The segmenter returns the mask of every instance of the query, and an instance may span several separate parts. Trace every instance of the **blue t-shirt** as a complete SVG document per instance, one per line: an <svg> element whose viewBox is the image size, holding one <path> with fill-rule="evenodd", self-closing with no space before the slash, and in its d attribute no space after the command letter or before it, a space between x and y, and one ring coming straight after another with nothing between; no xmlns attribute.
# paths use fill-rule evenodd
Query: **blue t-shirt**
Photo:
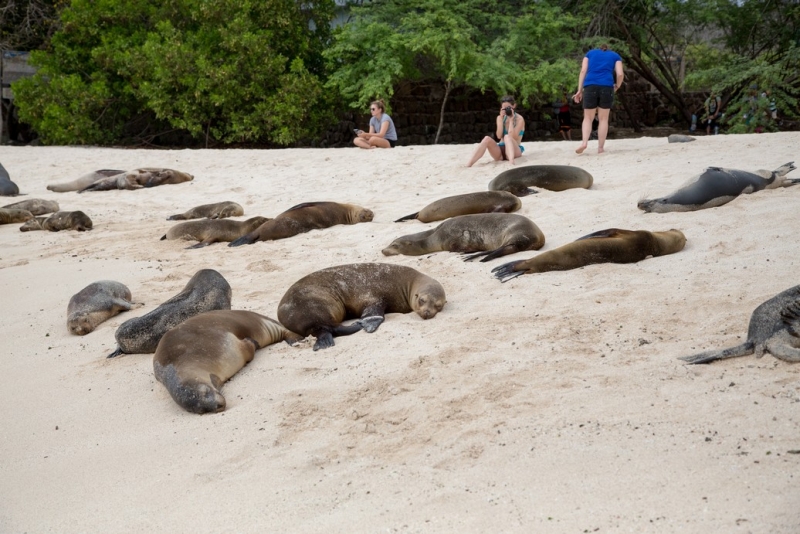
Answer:
<svg viewBox="0 0 800 534"><path fill-rule="evenodd" d="M614 87L614 82L613 74L616 61L621 61L620 55L610 50L594 49L587 52L586 56L589 60L588 71L584 80L584 87L591 85Z"/></svg>
<svg viewBox="0 0 800 534"><path fill-rule="evenodd" d="M397 133L393 122L391 118L387 113L382 113L380 123L376 117L371 117L369 125L373 128L376 133L380 133L382 123L388 121L389 125L388 129L384 137L385 139L390 140L397 141Z"/></svg>

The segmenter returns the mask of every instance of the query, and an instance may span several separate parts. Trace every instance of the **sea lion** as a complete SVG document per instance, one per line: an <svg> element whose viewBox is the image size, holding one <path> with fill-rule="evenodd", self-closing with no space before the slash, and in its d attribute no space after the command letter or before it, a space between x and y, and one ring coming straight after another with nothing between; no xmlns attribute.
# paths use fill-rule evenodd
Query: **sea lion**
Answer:
<svg viewBox="0 0 800 534"><path fill-rule="evenodd" d="M195 274L180 293L168 300L152 311L140 317L131 319L121 324L114 335L119 347L107 357L111 358L123 354L146 353L154 353L162 336L169 330L191 317L203 312L215 310L230 310L232 289L229 284L219 272L211 269L202 269Z"/></svg>
<svg viewBox="0 0 800 534"><path fill-rule="evenodd" d="M418 212L402 217L393 222L399 222L416 219L424 223L437 221L460 215L487 213L513 212L519 210L521 206L521 202L517 196L506 191L485 191L465 194L442 198L426 206Z"/></svg>
<svg viewBox="0 0 800 534"><path fill-rule="evenodd" d="M70 182L48 185L47 189L54 192L63 192L78 191L101 179L118 175L125 172L124 170L102 169L84 175Z"/></svg>
<svg viewBox="0 0 800 534"><path fill-rule="evenodd" d="M697 139L689 135L677 134L672 134L668 136L668 143L684 143L691 142Z"/></svg>
<svg viewBox="0 0 800 534"><path fill-rule="evenodd" d="M26 210L18 209L0 208L0 224L7 224L25 222L34 218L33 214Z"/></svg>
<svg viewBox="0 0 800 534"><path fill-rule="evenodd" d="M190 174L175 170L162 168L141 168L100 179L85 187L79 190L78 193L82 193L88 191L103 191L116 189L127 190L132 190L168 184L177 184L193 180L194 176Z"/></svg>
<svg viewBox="0 0 800 534"><path fill-rule="evenodd" d="M219 412L225 410L226 402L220 391L223 384L253 359L256 350L283 340L293 346L303 338L288 330L274 320L254 312L240 310L207 311L190 318L164 334L157 347L153 361L154 372L157 380L165 386L176 403L186 410L194 413Z"/></svg>
<svg viewBox="0 0 800 534"><path fill-rule="evenodd" d="M170 216L166 220L186 220L202 218L215 219L221 219L236 216L240 216L244 215L244 210L242 206L237 203L229 201L212 204L207 204L195 207L183 213Z"/></svg>
<svg viewBox="0 0 800 534"><path fill-rule="evenodd" d="M38 216L58 212L60 208L57 202L42 199L34 198L10 204L2 207L2 208L27 210L34 216Z"/></svg>
<svg viewBox="0 0 800 534"><path fill-rule="evenodd" d="M716 167L709 167L701 174L692 178L688 183L668 196L650 200L642 200L638 202L638 208L646 212L662 213L679 211L692 211L720 206L731 201L741 194L747 194L765 189L774 189L780 187L787 187L799 184L800 179L788 179L785 175L797 168L790 162L773 171L761 170L752 172Z"/></svg>
<svg viewBox="0 0 800 534"><path fill-rule="evenodd" d="M407 313L414 311L424 319L431 319L442 309L446 302L445 292L441 284L432 278L410 267L380 263L363 263L335 266L311 273L294 283L283 296L278 307L278 320L288 329L303 336L314 335L317 339L313 350L334 346L333 337L353 334L362 329L370 333L374 332L384 320L384 313ZM341 323L348 318L360 318L355 322L346 326Z"/></svg>
<svg viewBox="0 0 800 534"><path fill-rule="evenodd" d="M93 224L90 218L82 211L60 211L47 217L35 217L27 221L24 225L20 227L20 231L26 232L42 230L56 232L63 230L68 230L87 231L92 229Z"/></svg>
<svg viewBox="0 0 800 534"><path fill-rule="evenodd" d="M374 216L372 211L353 204L344 204L333 202L310 202L297 205L277 215L274 219L270 219L255 230L231 242L228 246L234 247L247 244L251 244L257 241L264 241L288 238L315 229L322 229L341 224L354 224L372 221Z"/></svg>
<svg viewBox="0 0 800 534"><path fill-rule="evenodd" d="M489 191L507 191L519 197L537 193L532 187L539 187L553 191L561 191L572 188L590 188L594 182L591 174L578 167L562 165L528 165L511 169L501 173L490 182L488 187Z"/></svg>
<svg viewBox="0 0 800 534"><path fill-rule="evenodd" d="M528 218L518 214L496 213L477 214L456 216L445 221L433 229L396 238L382 253L387 256L401 254L415 256L440 251L471 253L464 258L466 262L481 256L486 256L480 261L485 262L506 255L526 250L539 250L544 244L546 238L536 224Z"/></svg>
<svg viewBox="0 0 800 534"><path fill-rule="evenodd" d="M71 298L68 305L67 314L67 326L70 332L76 335L85 335L91 332L101 323L123 311L131 310L134 304L131 300L131 291L123 284L109 279L97 282L91 283Z"/></svg>
<svg viewBox="0 0 800 534"><path fill-rule="evenodd" d="M634 263L645 259L650 256L656 257L677 252L684 248L686 239L683 233L675 229L662 232L635 231L612 228L600 231L584 236L573 242L543 253L529 259L507 263L492 270L496 278L504 282L524 274L568 270L599 263Z"/></svg>
<svg viewBox="0 0 800 534"><path fill-rule="evenodd" d="M269 219L261 216L257 216L243 221L220 219L209 219L197 221L189 221L177 224L168 230L161 240L167 239L172 240L179 239L200 241L198 243L186 248L201 248L216 242L229 242L253 231Z"/></svg>
<svg viewBox="0 0 800 534"><path fill-rule="evenodd" d="M786 290L758 306L751 315L746 341L738 346L721 350L706 351L694 355L678 358L693 364L703 364L718 360L743 356L755 353L759 359L767 352L780 359L789 362L800 362L800 284Z"/></svg>
<svg viewBox="0 0 800 534"><path fill-rule="evenodd" d="M6 169L0 163L0 196L15 196L19 195L19 189L17 185L10 178L10 176Z"/></svg>

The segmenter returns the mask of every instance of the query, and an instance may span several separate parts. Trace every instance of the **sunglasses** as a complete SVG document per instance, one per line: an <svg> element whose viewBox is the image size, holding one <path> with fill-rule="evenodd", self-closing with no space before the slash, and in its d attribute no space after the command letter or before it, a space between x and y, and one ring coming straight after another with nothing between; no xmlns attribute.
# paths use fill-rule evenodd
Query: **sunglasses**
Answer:
<svg viewBox="0 0 800 534"><path fill-rule="evenodd" d="M371 111L375 111L379 108L374 107L371 107L370 109Z"/></svg>

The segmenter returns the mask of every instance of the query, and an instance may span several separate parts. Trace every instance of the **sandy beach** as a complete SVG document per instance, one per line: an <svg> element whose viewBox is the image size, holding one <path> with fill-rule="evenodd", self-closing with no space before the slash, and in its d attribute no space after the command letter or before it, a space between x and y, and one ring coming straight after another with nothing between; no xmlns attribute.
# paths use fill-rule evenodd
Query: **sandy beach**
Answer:
<svg viewBox="0 0 800 534"><path fill-rule="evenodd" d="M0 455L0 532L511 532L798 533L800 520L800 365L751 356L691 367L676 358L700 351L737 345L745 339L751 312L761 303L800 281L800 186L744 195L721 207L685 213L643 214L636 201L666 195L709 166L770 170L800 158L800 133L702 136L692 143L668 144L666 138L610 140L601 156L594 143L579 157L576 142L528 143L517 165L548 164L577 165L594 175L593 188L540 193L523 198L520 213L532 219L547 237L542 253L601 229L681 230L688 240L684 251L631 264L601 264L570 271L525 275L502 284L490 274L493 267L541 253L529 251L483 263L466 263L455 253L384 257L380 252L396 237L434 227L439 223L391 222L442 197L480 191L510 164L483 159L470 169L464 166L475 145L414 146L391 149L177 150L0 146L0 161L27 197L0 197L2 205L34 197L58 201L62 210L83 210L95 223L91 232L19 232L19 224L0 225L0 322L3 326ZM126 320L145 314L180 291L195 272L206 267L219 271L233 287L233 307L275 317L282 294L300 277L328 266L358 262L385 262L413 267L437 279L448 293L445 309L427 322L415 314L390 314L377 331L338 338L334 347L319 351L280 343L258 350L254 360L222 387L227 411L201 416L183 411L154 377L152 354L105 358L115 347L114 331ZM165 218L198 205L227 200L240 202L248 216L272 217L298 203L325 200L357 204L375 211L374 222L309 232L289 239L233 248L220 244L187 251L188 242L158 240L175 223ZM65 328L68 299L91 282L107 279L124 283L141 306L111 318L85 337L73 335ZM99 169L149 167L169 167L194 174L193 182L131 191L52 193L45 188Z"/></svg>

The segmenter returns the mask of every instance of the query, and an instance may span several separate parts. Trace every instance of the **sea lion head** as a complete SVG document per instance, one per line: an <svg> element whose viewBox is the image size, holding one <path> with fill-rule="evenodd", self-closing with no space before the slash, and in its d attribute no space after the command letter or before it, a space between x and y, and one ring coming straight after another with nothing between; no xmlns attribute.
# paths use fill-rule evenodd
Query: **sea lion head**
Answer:
<svg viewBox="0 0 800 534"><path fill-rule="evenodd" d="M426 280L415 283L412 288L411 305L412 309L421 317L426 320L435 317L437 313L442 310L446 302L446 297L443 287L436 281L429 277L425 276Z"/></svg>
<svg viewBox="0 0 800 534"><path fill-rule="evenodd" d="M199 382L194 384L186 384L181 390L182 398L177 402L188 411L199 414L206 413L217 413L225 410L226 404L225 398L213 387L208 384Z"/></svg>
<svg viewBox="0 0 800 534"><path fill-rule="evenodd" d="M659 247L658 253L652 255L656 256L674 253L684 249L686 242L686 237L680 230L674 229L670 229L669 231L661 232L653 232Z"/></svg>
<svg viewBox="0 0 800 534"><path fill-rule="evenodd" d="M374 217L374 213L370 210L365 208L361 208L356 212L355 217L355 221L359 223L364 222L371 222Z"/></svg>
<svg viewBox="0 0 800 534"><path fill-rule="evenodd" d="M424 251L414 253L419 248L419 243L411 240L407 236L403 236L394 240L389 246L382 250L383 255L388 256L398 255L402 254L407 255L416 255L423 254Z"/></svg>
<svg viewBox="0 0 800 534"><path fill-rule="evenodd" d="M84 335L93 331L95 326L91 321L88 313L73 313L68 318L68 328L72 334L79 335Z"/></svg>

